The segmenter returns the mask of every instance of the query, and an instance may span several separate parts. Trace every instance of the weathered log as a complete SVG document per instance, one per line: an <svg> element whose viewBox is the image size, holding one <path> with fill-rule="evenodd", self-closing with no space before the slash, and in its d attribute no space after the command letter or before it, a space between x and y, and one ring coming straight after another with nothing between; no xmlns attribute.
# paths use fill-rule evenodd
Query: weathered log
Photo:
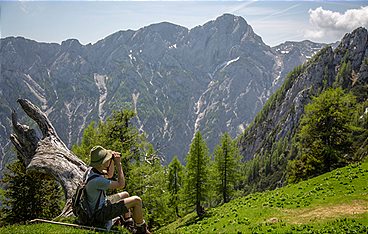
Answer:
<svg viewBox="0 0 368 234"><path fill-rule="evenodd" d="M14 133L10 137L11 141L19 153L18 156L19 160L24 164L28 171L36 171L52 175L61 185L65 194L66 204L60 216L68 216L72 215L71 204L71 198L79 183L81 182L83 174L87 170L87 165L70 151L59 137L56 132L53 126L47 117L39 108L29 101L25 99L18 99L18 102L29 117L33 119L38 125L43 135L40 140L36 135L36 131L28 126L18 123L16 112L13 110L12 117L12 121Z"/></svg>

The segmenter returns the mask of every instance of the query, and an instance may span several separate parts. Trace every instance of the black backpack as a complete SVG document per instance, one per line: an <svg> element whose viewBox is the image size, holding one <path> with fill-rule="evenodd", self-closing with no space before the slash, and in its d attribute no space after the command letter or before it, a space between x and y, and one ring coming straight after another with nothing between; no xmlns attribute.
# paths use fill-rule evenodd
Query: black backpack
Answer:
<svg viewBox="0 0 368 234"><path fill-rule="evenodd" d="M86 190L86 186L88 182L95 178L99 177L99 175L95 174L91 176L86 180L87 173L91 170L87 170L83 177L82 181L78 186L72 198L72 209L74 214L78 219L79 223L85 225L92 225L94 222L94 214L98 208L102 192L103 191L101 191L98 199L95 206L95 209L93 210L89 207Z"/></svg>

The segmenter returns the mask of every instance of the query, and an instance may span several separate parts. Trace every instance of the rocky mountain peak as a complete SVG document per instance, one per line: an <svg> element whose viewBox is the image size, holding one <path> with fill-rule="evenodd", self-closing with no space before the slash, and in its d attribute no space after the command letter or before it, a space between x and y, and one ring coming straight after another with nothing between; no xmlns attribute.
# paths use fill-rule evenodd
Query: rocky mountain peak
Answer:
<svg viewBox="0 0 368 234"><path fill-rule="evenodd" d="M184 27L165 22L147 26L138 30L119 31L91 45L84 46L74 39L64 41L61 45L40 43L25 39L6 38L1 40L1 48L0 52L2 71L0 86L5 91L0 96L8 110L16 106L15 100L20 97L29 99L45 111L63 140L70 147L80 141L84 128L92 121L104 120L114 110L131 107L137 111L137 127L146 133L151 143L164 145L163 153L168 163L174 154L183 158L187 152L195 131L201 130L211 150L217 144L221 134L227 130L233 137L243 131L263 105L273 90L273 83L276 78L282 84L285 56L279 56L254 33L251 27L242 17L226 14L212 21L189 30ZM10 112L0 112L0 148L9 147L8 136L11 132L9 116ZM298 65L301 49L295 51L291 59ZM0 161L3 160L4 152L0 151Z"/></svg>
<svg viewBox="0 0 368 234"><path fill-rule="evenodd" d="M260 37L255 34L251 26L247 24L246 20L242 17L229 14L225 14L201 26L197 28L203 28L204 31L213 35L222 35L228 39L234 42L244 42L252 40L262 41Z"/></svg>
<svg viewBox="0 0 368 234"><path fill-rule="evenodd" d="M238 28L242 28L246 29L246 28L251 26L249 25L248 25L246 21L243 17L237 16L230 14L225 14L217 18L213 21L211 21L205 24L204 26L209 25L214 25L220 29L226 31L224 30L228 30L227 32L233 32L233 30Z"/></svg>
<svg viewBox="0 0 368 234"><path fill-rule="evenodd" d="M358 71L360 66L363 61L363 58L368 56L368 33L367 29L363 27L359 27L350 33L345 34L339 45L335 50L335 54L336 64L339 64L343 58L347 56L351 58L350 59L353 70Z"/></svg>
<svg viewBox="0 0 368 234"><path fill-rule="evenodd" d="M82 44L78 41L80 40L74 39L68 39L64 41L62 41L61 46L65 48L70 47L68 48L74 47L74 48L78 47L82 47Z"/></svg>

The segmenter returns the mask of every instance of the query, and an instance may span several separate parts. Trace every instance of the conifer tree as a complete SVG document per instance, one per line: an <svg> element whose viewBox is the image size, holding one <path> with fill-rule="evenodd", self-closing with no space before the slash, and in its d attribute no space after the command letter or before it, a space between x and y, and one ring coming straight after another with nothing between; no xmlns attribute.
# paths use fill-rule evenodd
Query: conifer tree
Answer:
<svg viewBox="0 0 368 234"><path fill-rule="evenodd" d="M136 113L131 110L121 110L119 111L114 111L112 115L107 118L105 122L101 122L96 126L93 122L85 129L82 140L80 145L74 145L73 150L79 157L86 158L89 162L89 153L91 148L96 145L100 145L106 148L122 153L122 165L126 181L126 187L124 190L128 191L130 195L138 195L144 200L145 217L147 222L150 227L158 227L172 221L174 216L172 212L168 212L169 202L168 193L165 193L166 187L166 177L164 169L160 163L160 159L156 156L156 152L151 144L147 140L144 134L139 133L137 127L132 123Z"/></svg>
<svg viewBox="0 0 368 234"><path fill-rule="evenodd" d="M207 192L209 169L210 156L209 155L207 146L205 142L202 137L201 133L198 131L195 136L191 144L189 152L186 158L187 162L186 169L187 177L185 185L185 193L187 197L187 201L189 206L194 206L198 216L202 216L204 213L204 209L201 204L206 200Z"/></svg>
<svg viewBox="0 0 368 234"><path fill-rule="evenodd" d="M238 177L240 158L240 154L235 144L228 133L225 133L221 139L221 144L216 147L214 152L216 169L218 178L216 178L219 182L217 185L218 192L222 194L222 199L224 203L229 202L232 195L235 189L235 184Z"/></svg>
<svg viewBox="0 0 368 234"><path fill-rule="evenodd" d="M168 167L169 167L168 176L168 189L170 193L170 200L171 204L175 207L175 212L177 217L180 217L179 213L180 193L181 188L183 184L183 175L184 169L180 161L179 161L177 156L174 156L173 160L171 162Z"/></svg>
<svg viewBox="0 0 368 234"><path fill-rule="evenodd" d="M8 173L5 174L2 180L6 188L3 195L2 206L0 209L1 217L1 224L8 224L21 223L31 219L40 218L50 219L56 217L61 211L63 204L63 194L60 185L57 184L55 180L48 175L36 172L32 172L26 173L26 168L19 160L7 165Z"/></svg>
<svg viewBox="0 0 368 234"><path fill-rule="evenodd" d="M355 97L351 94L347 94L340 88L329 89L313 99L312 102L305 107L305 113L300 122L300 129L297 136L297 148L300 155L298 159L289 163L289 182L296 182L301 179L307 179L324 173L345 165L351 161L347 156L351 155L352 151L352 136L357 127L352 125L352 118L354 114L356 102Z"/></svg>

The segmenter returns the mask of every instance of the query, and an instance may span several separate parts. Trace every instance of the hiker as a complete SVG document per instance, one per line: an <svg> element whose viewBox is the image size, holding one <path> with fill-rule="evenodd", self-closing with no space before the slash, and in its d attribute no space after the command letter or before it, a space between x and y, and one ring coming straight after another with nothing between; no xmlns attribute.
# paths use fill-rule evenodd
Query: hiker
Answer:
<svg viewBox="0 0 368 234"><path fill-rule="evenodd" d="M90 169L87 175L87 179L95 174L101 175L100 176L89 181L86 186L87 197L89 206L93 210L97 208L94 215L94 219L97 225L104 226L109 230L113 224L112 222L113 218L122 217L124 226L129 227L134 230L134 233L150 233L147 228L143 215L142 201L140 197L136 196L129 196L128 192L122 192L106 197L106 190L121 188L125 188L125 179L121 163L121 157L120 153L105 149L100 146L94 146L90 152ZM112 177L114 174L114 167L116 167L118 177L117 181L107 179ZM97 206L97 202L100 204Z"/></svg>

